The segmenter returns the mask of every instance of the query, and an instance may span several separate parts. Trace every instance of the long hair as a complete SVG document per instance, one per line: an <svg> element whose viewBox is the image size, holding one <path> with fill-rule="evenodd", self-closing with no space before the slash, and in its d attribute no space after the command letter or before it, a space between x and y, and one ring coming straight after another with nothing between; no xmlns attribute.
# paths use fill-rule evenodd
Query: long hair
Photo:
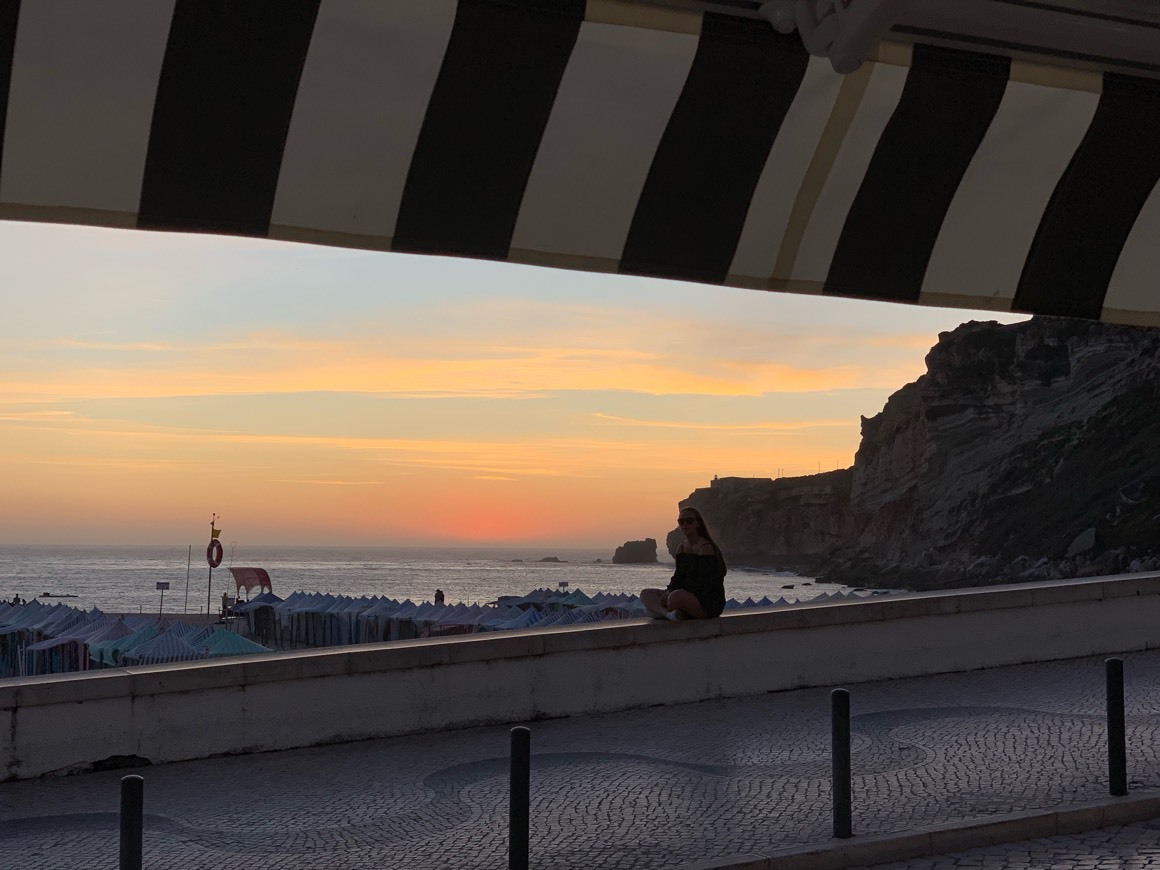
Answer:
<svg viewBox="0 0 1160 870"><path fill-rule="evenodd" d="M713 538L699 510L693 507L685 507L680 509L680 512L689 512L694 515L700 528L700 534L704 538L713 546L722 578L727 574L728 568L721 549Z"/></svg>

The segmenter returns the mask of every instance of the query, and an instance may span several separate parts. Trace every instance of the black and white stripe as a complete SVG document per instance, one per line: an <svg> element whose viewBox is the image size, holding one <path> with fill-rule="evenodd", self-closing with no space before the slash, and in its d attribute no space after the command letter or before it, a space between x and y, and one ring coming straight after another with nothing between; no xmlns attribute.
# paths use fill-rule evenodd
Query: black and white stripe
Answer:
<svg viewBox="0 0 1160 870"><path fill-rule="evenodd" d="M444 59L412 158L396 224L393 246L396 251L506 258L523 195L557 91L577 38L584 11L584 0L540 0L516 3L499 0L461 1Z"/></svg>
<svg viewBox="0 0 1160 870"><path fill-rule="evenodd" d="M0 1L0 218L253 235L388 250L468 256L751 287L962 307L1045 312L1160 326L1160 81L1059 67L928 45L884 45L876 61L844 79L757 20L606 0L108 0Z"/></svg>
<svg viewBox="0 0 1160 870"><path fill-rule="evenodd" d="M239 3L234 0L176 0L156 93L138 215L138 227L152 229L203 230L253 235L268 234L286 138L300 77L318 11L319 0L286 0Z"/></svg>
<svg viewBox="0 0 1160 870"><path fill-rule="evenodd" d="M922 291L924 297L989 297L997 307L1009 307L1044 211L1071 157L1089 128L1100 94L1010 81L996 115L972 159L942 220L941 229L925 273ZM1090 83L1098 89L1101 80L1096 75Z"/></svg>
<svg viewBox="0 0 1160 870"><path fill-rule="evenodd" d="M300 84L285 148L270 233L282 238L305 237L315 241L389 248L407 175L456 16L455 0L393 0L389 3L339 3L324 1L320 8Z"/></svg>
<svg viewBox="0 0 1160 870"><path fill-rule="evenodd" d="M945 215L971 161L994 118L1004 94L1010 64L1005 59L922 45L915 47L910 72L896 108L882 135L847 217L826 278L826 292L912 302L919 298L925 272Z"/></svg>
<svg viewBox="0 0 1160 870"><path fill-rule="evenodd" d="M634 214L658 147L688 75L699 42L696 34L633 29L604 22L584 21L561 83L523 196L509 256L527 262L568 262L581 267L616 272Z"/></svg>
<svg viewBox="0 0 1160 870"><path fill-rule="evenodd" d="M1021 276L1014 303L1015 309L1076 317L1099 318L1119 256L1145 204L1160 179L1160 83L1107 74L1097 111L1046 209Z"/></svg>
<svg viewBox="0 0 1160 870"><path fill-rule="evenodd" d="M22 5L10 87L6 89L7 107L0 200L20 204L30 216L62 207L97 221L132 226L141 198L141 183L165 45L174 10L173 1L116 0L82 5L68 0L37 0Z"/></svg>
<svg viewBox="0 0 1160 870"><path fill-rule="evenodd" d="M11 76L14 64L14 55L18 20L20 13L20 0L0 0L0 165L3 165L4 144L6 140L7 128L8 105L10 101Z"/></svg>
<svg viewBox="0 0 1160 870"><path fill-rule="evenodd" d="M797 39L779 36L762 21L705 14L700 41L684 87L657 148L627 236L621 260L620 271L719 283L725 280L736 250L748 209L775 138L804 78L808 56Z"/></svg>

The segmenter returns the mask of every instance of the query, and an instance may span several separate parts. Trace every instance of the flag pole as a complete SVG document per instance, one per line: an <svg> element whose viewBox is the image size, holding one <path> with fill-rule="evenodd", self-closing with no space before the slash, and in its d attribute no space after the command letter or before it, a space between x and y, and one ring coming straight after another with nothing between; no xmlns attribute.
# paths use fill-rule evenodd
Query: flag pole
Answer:
<svg viewBox="0 0 1160 870"><path fill-rule="evenodd" d="M190 578L191 563L192 545L189 545L189 548L187 556L187 573L185 593L185 602L183 610L183 613L188 613L189 588Z"/></svg>
<svg viewBox="0 0 1160 870"><path fill-rule="evenodd" d="M207 585L207 596L206 615L208 620L211 611L212 585L212 581L213 561L209 559L209 552L207 552L207 561L209 565L209 571ZM217 513L213 513L211 520L211 549L213 544L218 538L221 532L215 526ZM220 550L220 547L216 549Z"/></svg>

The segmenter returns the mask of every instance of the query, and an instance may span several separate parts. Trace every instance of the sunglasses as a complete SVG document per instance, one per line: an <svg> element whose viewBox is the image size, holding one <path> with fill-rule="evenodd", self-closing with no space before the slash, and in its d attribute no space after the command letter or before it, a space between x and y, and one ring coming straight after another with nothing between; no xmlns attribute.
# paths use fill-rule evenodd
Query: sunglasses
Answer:
<svg viewBox="0 0 1160 870"><path fill-rule="evenodd" d="M696 517L682 517L677 520L678 525L684 525L691 524L696 522Z"/></svg>

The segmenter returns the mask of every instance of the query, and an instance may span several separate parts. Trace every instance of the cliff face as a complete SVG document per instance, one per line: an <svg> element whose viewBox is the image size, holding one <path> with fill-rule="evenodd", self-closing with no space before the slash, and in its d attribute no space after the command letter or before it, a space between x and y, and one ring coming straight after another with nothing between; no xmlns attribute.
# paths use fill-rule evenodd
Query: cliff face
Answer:
<svg viewBox="0 0 1160 870"><path fill-rule="evenodd" d="M806 477L772 479L758 478L716 478L709 487L696 490L679 504L680 508L691 506L700 509L714 538L731 562L791 566L810 565L839 548L855 531L850 507L851 470L845 469ZM668 551L673 554L684 535L678 529L668 534Z"/></svg>
<svg viewBox="0 0 1160 870"><path fill-rule="evenodd" d="M1153 566L1160 555L1160 365L1160 331L1038 317L1022 324L969 323L942 335L927 357L927 374L893 394L880 414L862 420L862 441L849 474L848 501L836 487L827 509L833 536L823 538L828 577L856 582L932 586L1080 575ZM814 554L824 536L807 535L808 544L774 530L821 525L814 506L784 505L779 515L747 498L709 499L699 489L684 503L702 507L728 555L726 528L738 522L742 530L733 542L738 551L765 554L764 562L777 564L780 556ZM801 488L830 475L796 479ZM787 482L764 481L766 489Z"/></svg>

